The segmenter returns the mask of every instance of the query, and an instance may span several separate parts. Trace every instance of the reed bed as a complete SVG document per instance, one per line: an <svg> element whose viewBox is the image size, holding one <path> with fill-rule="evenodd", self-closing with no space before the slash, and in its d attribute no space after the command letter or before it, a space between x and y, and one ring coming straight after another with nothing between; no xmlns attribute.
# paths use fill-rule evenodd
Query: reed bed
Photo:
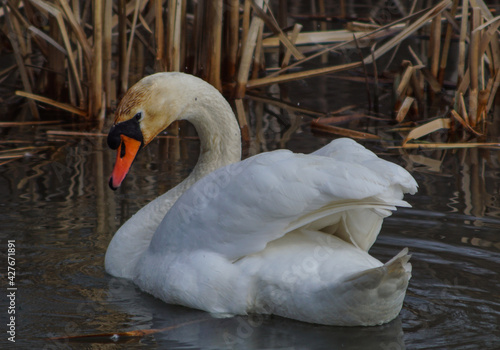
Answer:
<svg viewBox="0 0 500 350"><path fill-rule="evenodd" d="M367 18L349 18L343 1L337 15L327 15L324 0L312 1L315 12L305 15L288 13L287 1L241 0L190 1L186 0L97 0L90 2L59 0L5 0L0 10L0 21L5 47L1 50L14 58L0 70L0 81L12 81L18 96L26 97L34 120L41 118L35 101L61 109L81 117L103 123L105 112L111 110L130 85L145 75L158 71L184 71L201 77L233 99L237 117L245 138L249 139L248 122L245 100L265 101L291 111L313 117L311 128L318 131L359 138L376 139L380 136L332 125L351 118L377 118L376 110L343 114L326 111L303 110L286 101L275 101L266 94L267 86L346 71L360 71L364 76L369 104L376 107L381 80L393 82L394 109L390 124L399 124L398 130L406 134L400 146L411 148L415 141L438 130L449 130L443 142L476 144L487 141L500 81L499 17L495 17L483 0L442 0L427 8L418 9L416 0L408 11L399 5L391 8L392 20L387 22L376 13L386 5L378 3ZM413 47L404 40L418 36L428 38L420 48ZM328 54L344 52L344 62L329 63ZM341 21L343 28L328 29L327 23L332 20ZM423 112L436 103L443 107L435 114ZM309 30L311 21L320 22L319 31ZM310 69L309 60L322 64Z"/></svg>

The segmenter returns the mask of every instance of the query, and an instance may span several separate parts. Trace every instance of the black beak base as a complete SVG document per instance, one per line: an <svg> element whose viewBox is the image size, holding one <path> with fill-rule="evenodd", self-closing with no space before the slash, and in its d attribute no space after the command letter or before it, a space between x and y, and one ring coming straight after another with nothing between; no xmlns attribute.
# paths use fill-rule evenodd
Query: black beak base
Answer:
<svg viewBox="0 0 500 350"><path fill-rule="evenodd" d="M121 140L120 135L124 135L134 139L141 142L141 149L144 143L143 139L143 135L141 131L139 121L133 117L132 119L113 125L110 130L108 134L107 141L108 145L111 149L116 150L120 146Z"/></svg>

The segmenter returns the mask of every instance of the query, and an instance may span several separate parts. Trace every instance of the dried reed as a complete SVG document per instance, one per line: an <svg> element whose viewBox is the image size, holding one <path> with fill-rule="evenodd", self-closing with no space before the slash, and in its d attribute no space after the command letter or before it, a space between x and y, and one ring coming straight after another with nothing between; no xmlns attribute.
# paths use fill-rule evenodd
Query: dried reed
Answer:
<svg viewBox="0 0 500 350"><path fill-rule="evenodd" d="M257 90L271 85L364 67L369 96L369 81L379 81L378 59L393 50L392 62L402 41L426 27L429 34L429 52L427 61L410 48L410 57L404 57L395 88L395 122L407 121L410 109L413 122L419 123L405 140L405 144L449 124L453 120L471 137L487 137L487 121L500 85L500 47L498 37L499 18L494 18L483 0L448 0L444 0L427 9L417 9L414 1L409 16L399 12L397 21L379 26L376 19L348 22L345 29L330 30L323 21L318 32L303 32L303 23L296 23L291 27L286 27L288 12L285 0L279 2L277 16L268 0L218 0L205 2L184 0L118 0L114 8L111 0L97 0L90 6L78 1L56 0L4 1L0 22L9 32L8 36L17 65L22 89L17 94L28 98L32 114L37 118L38 112L34 101L40 101L81 116L98 119L106 108L110 108L137 78L154 70L185 71L198 75L236 98L237 115L242 128L248 126L242 98L267 99ZM455 99L447 115L440 116L443 122L419 120L418 111L426 98L424 90L432 91L432 96L438 95L451 84L445 81L445 70L455 69L458 77L455 88ZM331 65L325 61L328 52L358 47L361 58ZM292 18L326 19L324 1L319 1L317 14ZM321 120L312 123L314 128L329 132L346 133L336 127L331 128ZM318 56L322 57L323 67L304 70L303 65ZM38 66L31 60L36 55L43 56L46 66ZM10 67L0 71L0 80L15 73ZM282 49L280 60L268 59L280 45ZM291 112L310 113L281 102ZM449 56L459 56L455 67L449 67ZM453 36L459 36L458 49L451 44ZM345 3L341 2L340 17L345 18ZM375 74L374 80L367 77L371 66ZM118 48L116 53L111 52L114 45ZM376 86L376 100L380 94ZM152 60L154 68L148 66Z"/></svg>

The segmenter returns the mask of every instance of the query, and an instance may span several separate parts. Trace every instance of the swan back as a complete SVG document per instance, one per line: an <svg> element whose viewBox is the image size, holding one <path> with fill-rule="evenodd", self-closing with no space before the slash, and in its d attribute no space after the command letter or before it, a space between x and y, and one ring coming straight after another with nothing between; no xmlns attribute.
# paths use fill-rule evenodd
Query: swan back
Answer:
<svg viewBox="0 0 500 350"><path fill-rule="evenodd" d="M221 254L231 261L246 255L261 251L268 243L295 229L306 226L319 230L335 227L331 234L347 235L352 242L365 250L369 249L378 234L383 218L389 215L396 205L409 206L402 198L412 178L405 170L397 166L398 174L390 176L374 171L368 166L343 156L331 156L295 154L285 149L257 155L241 162L223 167L200 180L195 187L188 189L166 215L153 238L150 248L151 252L163 253L170 251L206 249ZM351 225L352 221L360 220L358 215L370 214L362 218L363 225ZM340 146L351 141L341 140L336 143ZM388 162L377 158L380 163L390 166ZM363 148L368 154L361 153L369 158L371 152ZM409 190L416 191L415 183ZM357 218L349 217L350 213Z"/></svg>

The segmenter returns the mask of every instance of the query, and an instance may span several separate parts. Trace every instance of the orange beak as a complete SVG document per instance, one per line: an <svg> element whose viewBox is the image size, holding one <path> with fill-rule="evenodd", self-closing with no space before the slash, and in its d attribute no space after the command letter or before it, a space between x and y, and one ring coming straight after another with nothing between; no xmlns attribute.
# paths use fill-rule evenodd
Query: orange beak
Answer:
<svg viewBox="0 0 500 350"><path fill-rule="evenodd" d="M120 145L117 150L117 156L114 168L111 176L109 180L109 185L113 191L119 187L126 176L141 146L141 142L133 138L120 134L121 141Z"/></svg>

